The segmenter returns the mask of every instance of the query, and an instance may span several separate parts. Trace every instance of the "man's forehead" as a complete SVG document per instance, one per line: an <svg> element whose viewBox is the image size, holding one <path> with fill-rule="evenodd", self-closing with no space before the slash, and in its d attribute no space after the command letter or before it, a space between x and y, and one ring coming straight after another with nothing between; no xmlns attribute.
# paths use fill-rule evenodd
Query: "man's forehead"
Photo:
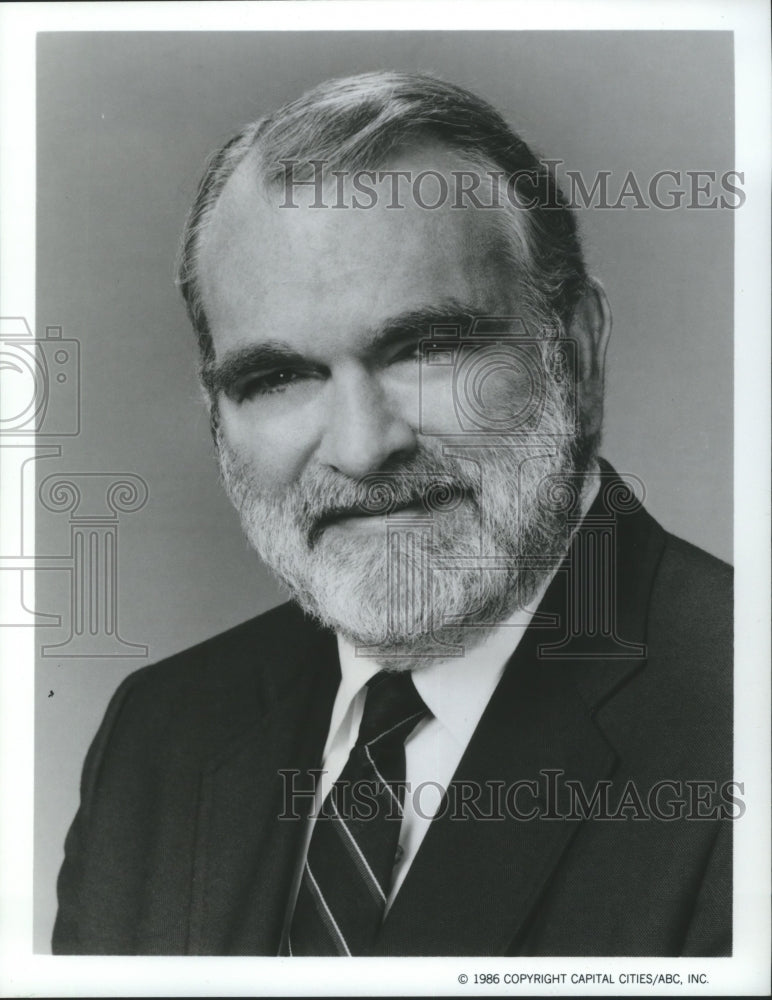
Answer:
<svg viewBox="0 0 772 1000"><path fill-rule="evenodd" d="M423 208L405 194L402 208L390 208L391 180L378 191L382 196L370 207L354 207L349 199L354 189L354 173L328 179L324 189L324 207L313 207L318 193L313 186L295 187L289 208L284 183L265 187L252 154L242 162L227 183L202 238L200 273L204 303L217 341L217 331L234 330L249 311L256 315L289 317L313 303L319 317L331 302L338 311L395 307L397 297L422 302L454 296L461 281L464 299L490 301L491 287L502 282L506 256L502 251L504 226L496 224L492 213L466 205L459 209L449 200L435 209ZM462 169L459 155L443 147L420 147L390 159L380 170L408 172L406 192L410 191L410 178L433 169L450 178L453 170ZM333 208L342 189L346 207ZM352 289L360 289L359 303Z"/></svg>
<svg viewBox="0 0 772 1000"><path fill-rule="evenodd" d="M460 153L439 143L422 143L395 153L371 171L356 167L316 169L311 161L295 161L281 180L265 184L256 150L245 157L225 184L202 238L202 245L230 245L240 232L247 236L256 223L268 234L292 238L293 230L302 230L304 238L313 240L319 233L328 238L332 228L357 229L376 238L378 231L414 229L440 234L453 232L478 242L499 240L503 225L489 225L497 215L497 222L511 225L511 219L503 220L504 206L484 210L475 206L475 199L458 192L466 185L473 184L476 199L489 205L493 181L483 166L473 167Z"/></svg>

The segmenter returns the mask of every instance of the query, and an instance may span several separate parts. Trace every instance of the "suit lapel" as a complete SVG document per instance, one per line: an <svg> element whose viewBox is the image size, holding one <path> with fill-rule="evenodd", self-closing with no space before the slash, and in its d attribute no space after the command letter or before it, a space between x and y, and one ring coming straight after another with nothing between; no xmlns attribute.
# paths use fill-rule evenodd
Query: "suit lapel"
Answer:
<svg viewBox="0 0 772 1000"><path fill-rule="evenodd" d="M281 690L268 692L259 721L211 762L202 777L188 951L193 954L277 954L305 818L314 798L302 792L313 789L313 777L307 772L319 767L339 678L339 667L334 637L309 626L302 633L287 637L282 645L283 656L273 675L284 678ZM289 803L287 790L301 790L301 794Z"/></svg>
<svg viewBox="0 0 772 1000"><path fill-rule="evenodd" d="M571 570L582 562L577 550L586 544L580 528L570 551L519 645L481 719L447 793L447 811L432 822L382 929L379 952L390 955L502 954L515 952L538 902L582 821L567 818L566 780L577 780L588 797L597 783L611 774L617 762L613 744L596 720L595 711L645 665L645 631L647 598L662 546L663 532L643 510L636 509L617 520L615 542L615 587L617 614L611 637L570 633L566 613L577 583ZM457 804L482 788L477 816ZM600 516L598 499L587 517ZM523 819L535 806L539 811L537 818ZM552 627L538 624L545 620L558 622ZM537 795L525 784L535 781ZM619 657L620 648L629 650L629 656Z"/></svg>
<svg viewBox="0 0 772 1000"><path fill-rule="evenodd" d="M454 777L446 799L447 811L432 823L386 920L381 939L384 954L501 954L517 935L576 829L578 823L559 819L524 818L536 808L543 814L549 809L549 772L580 781L588 789L612 770L615 754L591 720L569 676L574 664L544 665L535 660L532 633L528 651L520 647L487 708ZM458 805L482 788L477 815ZM559 805L552 801L553 814Z"/></svg>

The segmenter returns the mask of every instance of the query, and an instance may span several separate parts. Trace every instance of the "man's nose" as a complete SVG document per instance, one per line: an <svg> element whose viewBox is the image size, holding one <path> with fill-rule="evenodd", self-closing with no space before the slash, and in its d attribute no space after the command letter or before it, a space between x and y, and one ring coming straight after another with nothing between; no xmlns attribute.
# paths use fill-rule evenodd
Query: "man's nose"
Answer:
<svg viewBox="0 0 772 1000"><path fill-rule="evenodd" d="M320 462L351 478L358 479L385 466L391 460L408 456L416 449L416 435L406 413L400 411L399 401L388 397L377 376L361 368L332 378L325 421L317 454Z"/></svg>

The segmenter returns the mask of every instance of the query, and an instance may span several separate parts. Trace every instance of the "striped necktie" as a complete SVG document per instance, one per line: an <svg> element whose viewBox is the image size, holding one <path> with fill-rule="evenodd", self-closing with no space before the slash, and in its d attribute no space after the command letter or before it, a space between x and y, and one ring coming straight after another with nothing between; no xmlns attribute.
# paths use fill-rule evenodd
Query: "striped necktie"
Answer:
<svg viewBox="0 0 772 1000"><path fill-rule="evenodd" d="M381 672L369 681L358 736L343 771L323 803L311 837L289 935L289 953L293 955L370 955L383 919L398 844L404 799L405 765L404 741L428 711L417 691L409 672Z"/></svg>

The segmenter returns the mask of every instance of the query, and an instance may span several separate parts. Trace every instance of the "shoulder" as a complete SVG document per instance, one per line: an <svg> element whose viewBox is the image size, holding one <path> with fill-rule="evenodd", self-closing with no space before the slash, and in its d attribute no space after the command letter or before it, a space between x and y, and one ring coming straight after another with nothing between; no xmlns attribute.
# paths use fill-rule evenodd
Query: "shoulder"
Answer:
<svg viewBox="0 0 772 1000"><path fill-rule="evenodd" d="M714 599L720 602L730 600L732 595L733 568L727 563L682 539L665 532L665 545L659 573L659 586L677 585L687 580L695 587L694 596L700 601ZM682 598L688 598L688 594L683 594Z"/></svg>
<svg viewBox="0 0 772 1000"><path fill-rule="evenodd" d="M731 566L685 541L663 531L664 541L650 590L645 634L646 664L631 683L629 694L637 733L645 733L654 759L667 762L673 774L686 768L691 776L727 777L731 774L733 715L733 612Z"/></svg>
<svg viewBox="0 0 772 1000"><path fill-rule="evenodd" d="M628 483L605 460L600 459L601 489L588 515L588 522L593 523L593 515L598 515L602 524L611 514L614 525L612 541L615 579L621 603L629 610L634 610L635 616L648 631L661 627L673 635L716 637L724 640L731 638L733 606L733 572L731 566L707 552L667 531L636 498Z"/></svg>
<svg viewBox="0 0 772 1000"><path fill-rule="evenodd" d="M652 586L649 623L649 642L665 640L680 654L689 660L702 659L706 666L730 661L732 647L733 625L733 571L731 566L684 540L665 532L664 545Z"/></svg>
<svg viewBox="0 0 772 1000"><path fill-rule="evenodd" d="M157 694L168 686L179 692L181 686L209 690L213 693L222 688L230 689L234 683L260 687L275 680L275 668L279 662L290 672L308 645L326 639L328 634L302 612L296 604L288 602L171 656L135 671L124 683L138 688L151 687Z"/></svg>
<svg viewBox="0 0 772 1000"><path fill-rule="evenodd" d="M692 544L668 532L640 505L619 517L613 586L618 596L618 638L638 644L643 651L641 660L610 660L600 675L616 686L602 711L608 727L612 727L617 748L630 760L636 760L660 771L660 775L725 776L731 767L733 715L733 606L732 567Z"/></svg>
<svg viewBox="0 0 772 1000"><path fill-rule="evenodd" d="M123 735L135 745L142 742L158 748L160 742L171 747L209 748L232 739L234 734L253 725L287 695L305 683L322 661L333 668L337 664L335 637L312 621L294 603L287 603L177 654L133 672L122 682L111 700L101 731L113 743Z"/></svg>

